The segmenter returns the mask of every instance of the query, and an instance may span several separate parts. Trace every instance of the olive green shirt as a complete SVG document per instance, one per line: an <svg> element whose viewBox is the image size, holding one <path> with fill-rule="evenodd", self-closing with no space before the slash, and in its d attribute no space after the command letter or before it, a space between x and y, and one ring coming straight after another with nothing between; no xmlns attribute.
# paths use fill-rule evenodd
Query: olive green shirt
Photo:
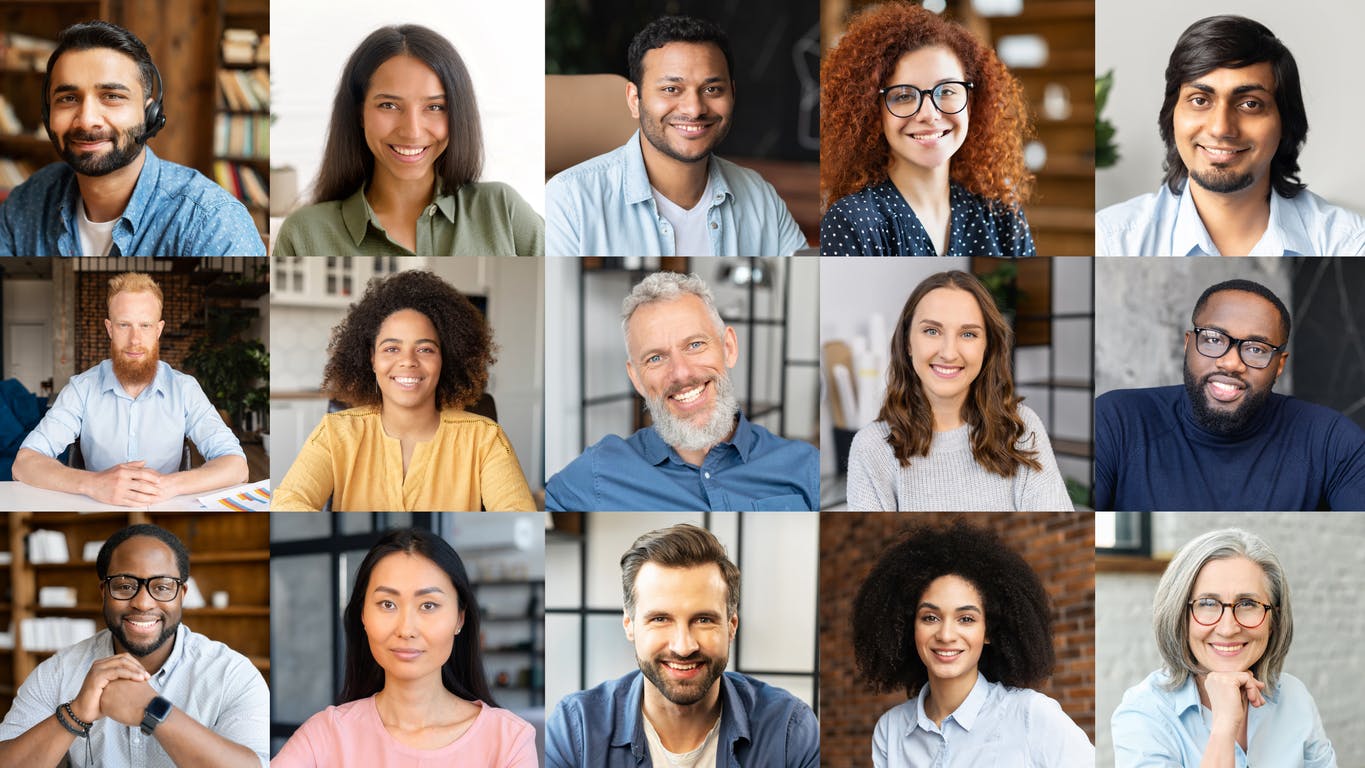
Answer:
<svg viewBox="0 0 1365 768"><path fill-rule="evenodd" d="M274 254L282 256L544 256L544 221L512 187L499 182L475 182L463 185L453 194L437 194L418 219L416 230L416 252L410 251L390 238L366 199L364 186L345 200L324 202L305 207L289 215L275 234Z"/></svg>

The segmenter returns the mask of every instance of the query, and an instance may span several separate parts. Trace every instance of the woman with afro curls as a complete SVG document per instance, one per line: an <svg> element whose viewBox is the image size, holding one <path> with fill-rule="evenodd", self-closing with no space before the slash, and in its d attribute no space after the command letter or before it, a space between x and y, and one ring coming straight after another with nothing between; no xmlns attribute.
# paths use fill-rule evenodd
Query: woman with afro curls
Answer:
<svg viewBox="0 0 1365 768"><path fill-rule="evenodd" d="M1026 199L1034 182L1023 161L1023 143L1030 126L1021 87L992 51L967 30L916 5L897 1L874 6L855 15L836 47L824 54L821 73L821 193L828 208L821 222L820 243L822 256L1035 256L1034 242L1020 206Z"/></svg>
<svg viewBox="0 0 1365 768"><path fill-rule="evenodd" d="M1026 562L991 532L959 520L947 527L915 526L886 551L858 590L853 613L853 642L858 673L879 693L905 689L909 700L883 713L874 730L872 755L875 768L906 768L932 765L947 768L1091 768L1095 752L1084 732L1068 718L1056 701L1031 688L1050 676L1054 663L1050 606L1042 583Z"/></svg>
<svg viewBox="0 0 1365 768"><path fill-rule="evenodd" d="M273 497L272 510L318 511L331 499L331 509L354 511L535 511L535 506L510 442L495 421L462 410L479 399L487 382L489 366L494 362L494 344L485 319L465 297L436 275L423 271L407 271L371 281L363 297L332 332L322 386L329 397L354 407L327 415L310 436Z"/></svg>

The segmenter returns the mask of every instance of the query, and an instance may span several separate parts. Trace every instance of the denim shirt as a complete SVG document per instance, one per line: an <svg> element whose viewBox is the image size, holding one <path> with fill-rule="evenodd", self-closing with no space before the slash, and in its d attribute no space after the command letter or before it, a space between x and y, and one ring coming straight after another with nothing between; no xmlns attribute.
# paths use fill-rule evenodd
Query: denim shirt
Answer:
<svg viewBox="0 0 1365 768"><path fill-rule="evenodd" d="M676 256L673 226L658 212L646 169L638 130L624 146L559 173L546 184L546 255L553 256ZM708 163L708 188L712 196L706 216L712 253L680 255L749 256L786 256L806 246L806 240L775 188L755 172L711 154Z"/></svg>
<svg viewBox="0 0 1365 768"><path fill-rule="evenodd" d="M819 452L807 443L784 439L751 422L740 412L732 440L712 446L699 467L688 463L649 426L624 439L614 435L603 438L548 481L545 496L546 509L552 511L807 511L819 509Z"/></svg>
<svg viewBox="0 0 1365 768"><path fill-rule="evenodd" d="M1096 248L1098 256L1221 256L1204 225L1187 186L1174 195L1164 183L1156 194L1146 194L1101 210L1096 214ZM1365 217L1333 205L1305 189L1292 198L1285 198L1272 191L1270 195L1270 212L1265 232L1248 254L1270 256L1332 256L1365 255Z"/></svg>
<svg viewBox="0 0 1365 768"><path fill-rule="evenodd" d="M110 256L265 256L265 248L255 224L244 206L224 189L194 169L162 160L147 146L143 166L126 207L113 228ZM83 206L74 169L63 161L42 168L14 190L0 208L0 256L83 256L77 221Z"/></svg>
<svg viewBox="0 0 1365 768"><path fill-rule="evenodd" d="M722 710L716 768L815 768L819 761L819 727L812 709L788 692L747 676L728 671L720 678ZM652 765L642 714L644 677L638 670L586 691L574 693L561 700L546 723L546 768L635 768Z"/></svg>

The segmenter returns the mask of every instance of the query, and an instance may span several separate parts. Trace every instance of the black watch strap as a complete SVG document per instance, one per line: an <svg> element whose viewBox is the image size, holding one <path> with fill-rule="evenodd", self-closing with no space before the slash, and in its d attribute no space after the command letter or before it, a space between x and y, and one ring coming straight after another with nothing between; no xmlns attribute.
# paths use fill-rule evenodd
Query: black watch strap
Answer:
<svg viewBox="0 0 1365 768"><path fill-rule="evenodd" d="M147 706L141 724L141 731L147 735L152 735L153 731L165 720L171 711L172 705L168 700L157 695Z"/></svg>

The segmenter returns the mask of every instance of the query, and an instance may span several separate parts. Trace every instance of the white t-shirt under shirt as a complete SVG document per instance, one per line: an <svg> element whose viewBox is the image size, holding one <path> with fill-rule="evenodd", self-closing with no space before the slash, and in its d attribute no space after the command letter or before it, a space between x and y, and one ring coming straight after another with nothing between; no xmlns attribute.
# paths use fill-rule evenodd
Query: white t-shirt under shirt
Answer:
<svg viewBox="0 0 1365 768"><path fill-rule="evenodd" d="M678 754L670 752L662 745L659 735L647 716L642 717L649 746L652 764L657 768L694 768L717 765L718 732L721 719L719 711L715 722L699 747L686 753Z"/></svg>
<svg viewBox="0 0 1365 768"><path fill-rule="evenodd" d="M79 216L77 221L82 255L103 257L108 255L111 249L113 229L119 219L118 217L107 222L93 222L89 220L84 207L83 202L79 207Z"/></svg>
<svg viewBox="0 0 1365 768"><path fill-rule="evenodd" d="M690 209L685 209L669 200L651 185L651 191L660 215L672 226L674 234L674 255L683 256L713 256L707 220L713 195L709 179L707 186L697 203Z"/></svg>

